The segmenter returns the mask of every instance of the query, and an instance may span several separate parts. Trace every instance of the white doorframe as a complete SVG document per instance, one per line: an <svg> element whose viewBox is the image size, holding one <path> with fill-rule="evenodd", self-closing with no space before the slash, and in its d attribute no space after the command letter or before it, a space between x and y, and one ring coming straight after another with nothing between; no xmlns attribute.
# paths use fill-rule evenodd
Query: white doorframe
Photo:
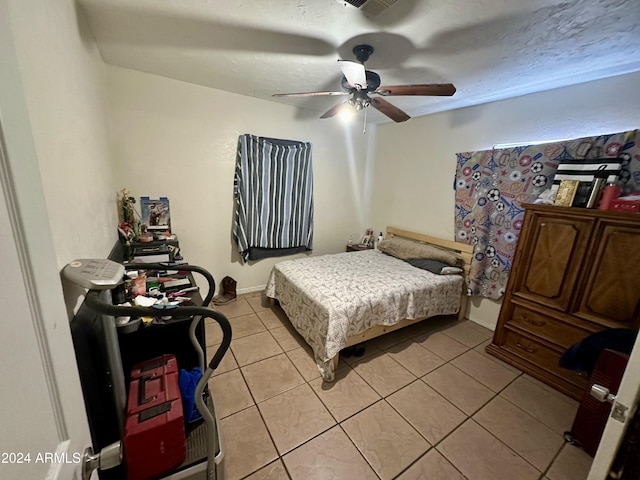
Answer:
<svg viewBox="0 0 640 480"><path fill-rule="evenodd" d="M0 301L3 311L0 329L0 366L3 372L3 409L1 413L0 451L14 453L7 463L0 465L0 472L8 472L6 478L37 478L66 479L79 478L80 464L78 458L90 443L89 431L57 262L31 129L28 112L12 30L10 6L7 0L0 0L0 105L0 217L4 222L0 230L0 261L2 265L3 286L0 290ZM23 463L16 462L21 454ZM24 462L27 453L30 457L28 462Z"/></svg>
<svg viewBox="0 0 640 480"><path fill-rule="evenodd" d="M617 403L628 408L624 422L614 419L610 414L604 431L587 480L605 480L613 463L627 428L637 408L640 397L640 357L640 341L636 341L632 351L619 388L612 410L612 415Z"/></svg>

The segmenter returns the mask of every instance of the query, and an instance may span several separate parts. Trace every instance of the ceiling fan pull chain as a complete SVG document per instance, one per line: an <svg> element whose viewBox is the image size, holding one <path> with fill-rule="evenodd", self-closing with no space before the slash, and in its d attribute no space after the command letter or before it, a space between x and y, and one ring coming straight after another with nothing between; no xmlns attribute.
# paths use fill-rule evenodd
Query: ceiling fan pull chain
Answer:
<svg viewBox="0 0 640 480"><path fill-rule="evenodd" d="M364 120L363 131L363 135L366 134L366 121L367 111L365 108L364 113Z"/></svg>

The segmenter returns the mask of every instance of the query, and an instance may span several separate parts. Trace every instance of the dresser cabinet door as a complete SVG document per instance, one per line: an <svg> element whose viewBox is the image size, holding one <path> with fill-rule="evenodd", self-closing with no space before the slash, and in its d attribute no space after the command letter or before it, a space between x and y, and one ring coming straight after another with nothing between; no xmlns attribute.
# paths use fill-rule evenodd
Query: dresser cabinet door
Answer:
<svg viewBox="0 0 640 480"><path fill-rule="evenodd" d="M589 275L582 279L575 315L605 327L616 328L638 328L640 324L640 274L638 270L640 263L640 230L637 225L601 220L596 227L593 248L585 260L591 264L588 269Z"/></svg>
<svg viewBox="0 0 640 480"><path fill-rule="evenodd" d="M533 205L527 207L523 227L493 340L487 351L580 401L587 383L578 373L559 367L559 358L567 348L595 332L608 328L626 328L637 329L640 325L640 214L628 214L576 208Z"/></svg>
<svg viewBox="0 0 640 480"><path fill-rule="evenodd" d="M575 285L580 269L593 222L588 219L580 219L561 216L549 216L538 213L532 213L529 219L528 234L523 246L518 246L528 253L519 263L513 292L514 296L530 300L564 312L568 311Z"/></svg>

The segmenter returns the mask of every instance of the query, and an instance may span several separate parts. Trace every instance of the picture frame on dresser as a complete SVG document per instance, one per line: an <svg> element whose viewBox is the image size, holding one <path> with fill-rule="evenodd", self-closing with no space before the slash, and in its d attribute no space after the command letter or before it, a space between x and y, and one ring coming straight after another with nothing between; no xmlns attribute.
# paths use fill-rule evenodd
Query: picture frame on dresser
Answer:
<svg viewBox="0 0 640 480"><path fill-rule="evenodd" d="M586 208L587 206L590 195L594 186L594 182L590 181L579 181L576 190L571 206L581 208Z"/></svg>
<svg viewBox="0 0 640 480"><path fill-rule="evenodd" d="M555 200L555 205L560 206L572 206L580 181L576 180L562 180L559 185Z"/></svg>
<svg viewBox="0 0 640 480"><path fill-rule="evenodd" d="M562 180L558 188L554 205L559 206L585 208L593 188L593 182L589 181L569 180Z"/></svg>

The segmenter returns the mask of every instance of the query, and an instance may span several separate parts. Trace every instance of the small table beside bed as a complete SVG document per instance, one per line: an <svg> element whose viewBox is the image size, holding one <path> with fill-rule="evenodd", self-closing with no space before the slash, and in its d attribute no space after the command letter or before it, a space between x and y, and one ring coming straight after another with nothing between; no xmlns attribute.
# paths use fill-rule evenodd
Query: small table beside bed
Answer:
<svg viewBox="0 0 640 480"><path fill-rule="evenodd" d="M319 369L325 381L333 381L340 350L435 316L457 314L460 320L465 316L467 295L467 279L473 250L472 246L388 226L386 236L376 250L331 254L284 261L273 266L265 291L266 296L278 302L293 326L312 349Z"/></svg>

